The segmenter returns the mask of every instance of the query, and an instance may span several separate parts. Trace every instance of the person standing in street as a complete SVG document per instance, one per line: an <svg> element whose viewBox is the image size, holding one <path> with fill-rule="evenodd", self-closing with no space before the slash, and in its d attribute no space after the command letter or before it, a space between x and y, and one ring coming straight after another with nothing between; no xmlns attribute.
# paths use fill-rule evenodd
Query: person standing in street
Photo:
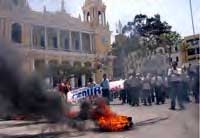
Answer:
<svg viewBox="0 0 200 138"><path fill-rule="evenodd" d="M127 89L126 88L127 92L127 102L130 106L132 104L132 100L131 95L132 92L130 88L131 86L130 85L130 81L132 78L133 77L132 74L130 74L129 79L127 81L127 87L126 85Z"/></svg>
<svg viewBox="0 0 200 138"><path fill-rule="evenodd" d="M125 80L124 83L124 89L121 90L121 94L122 104L126 104L127 100L127 92L129 88L128 84L129 86L128 81L129 80Z"/></svg>
<svg viewBox="0 0 200 138"><path fill-rule="evenodd" d="M137 78L135 72L134 74L133 72L132 77L129 81L130 88L130 92L131 104L133 106L137 106L135 105L139 106L139 95L140 95L139 91L140 81L138 77Z"/></svg>
<svg viewBox="0 0 200 138"><path fill-rule="evenodd" d="M147 101L150 106L152 104L151 99L151 94L150 92L151 88L150 83L150 79L147 74L144 78L143 82L142 80L143 86L142 88L143 90L142 89L143 93L142 91L143 95L142 93L143 97L142 95L144 101L144 105L147 106Z"/></svg>
<svg viewBox="0 0 200 138"><path fill-rule="evenodd" d="M185 67L182 68L182 72L181 77L182 75L181 83L182 85L181 86L183 94L183 100L186 102L190 102L189 93L189 75L188 75Z"/></svg>
<svg viewBox="0 0 200 138"><path fill-rule="evenodd" d="M156 104L159 105L160 103L164 104L165 100L164 101L165 97L165 96L163 92L163 80L161 76L157 74L156 73L155 80L155 90L156 100Z"/></svg>
<svg viewBox="0 0 200 138"><path fill-rule="evenodd" d="M107 104L109 104L110 96L109 88L110 90L109 83L109 79L108 81L107 76L105 73L103 76L103 79L100 85L102 88L102 94L103 98L105 98Z"/></svg>
<svg viewBox="0 0 200 138"><path fill-rule="evenodd" d="M186 109L185 108L183 104L183 92L181 90L181 72L179 68L177 68L177 64L178 63L174 62L173 61L172 66L168 71L168 75L170 79L171 91L171 105L170 109L173 110L177 109L176 108L176 98L177 98L179 106L180 106L180 110Z"/></svg>

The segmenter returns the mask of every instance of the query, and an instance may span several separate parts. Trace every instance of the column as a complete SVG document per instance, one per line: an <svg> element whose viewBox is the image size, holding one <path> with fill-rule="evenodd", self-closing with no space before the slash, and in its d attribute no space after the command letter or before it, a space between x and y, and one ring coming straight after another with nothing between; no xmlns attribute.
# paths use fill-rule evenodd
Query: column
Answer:
<svg viewBox="0 0 200 138"><path fill-rule="evenodd" d="M33 47L33 27L31 27L31 33L30 31L31 36L30 34L31 39L30 37L30 44L32 49Z"/></svg>
<svg viewBox="0 0 200 138"><path fill-rule="evenodd" d="M104 22L103 23L106 27L106 16L104 11L103 13L103 17L104 15L103 20Z"/></svg>
<svg viewBox="0 0 200 138"><path fill-rule="evenodd" d="M45 49L48 49L48 39L47 28L45 26Z"/></svg>
<svg viewBox="0 0 200 138"><path fill-rule="evenodd" d="M72 34L70 30L69 33L69 50L72 51Z"/></svg>
<svg viewBox="0 0 200 138"><path fill-rule="evenodd" d="M92 48L94 53L96 53L96 47L95 38L95 34L93 34L92 37Z"/></svg>
<svg viewBox="0 0 200 138"><path fill-rule="evenodd" d="M32 59L32 71L35 71L35 61L36 60Z"/></svg>
<svg viewBox="0 0 200 138"><path fill-rule="evenodd" d="M82 74L81 77L81 81L82 87L85 87L86 85L86 79L84 78L86 78L85 74ZM81 62L81 66L84 67L85 65L85 63L83 62Z"/></svg>
<svg viewBox="0 0 200 138"><path fill-rule="evenodd" d="M96 82L96 78L95 75L96 77L95 73L92 73L92 77L94 82Z"/></svg>
<svg viewBox="0 0 200 138"><path fill-rule="evenodd" d="M82 38L82 34L83 33L79 32L80 36L80 51L82 52L83 51Z"/></svg>
<svg viewBox="0 0 200 138"><path fill-rule="evenodd" d="M82 75L81 78L82 87L85 87L86 85L86 76L84 75Z"/></svg>
<svg viewBox="0 0 200 138"><path fill-rule="evenodd" d="M93 49L92 42L92 34L90 34L90 52L93 53Z"/></svg>
<svg viewBox="0 0 200 138"><path fill-rule="evenodd" d="M60 30L58 28L57 33L57 43L58 49L62 48L60 46L61 43L60 42Z"/></svg>
<svg viewBox="0 0 200 138"><path fill-rule="evenodd" d="M73 76L70 80L70 83L72 90L75 88L75 78Z"/></svg>
<svg viewBox="0 0 200 138"><path fill-rule="evenodd" d="M85 10L83 14L84 18L84 23L86 20L86 14Z"/></svg>

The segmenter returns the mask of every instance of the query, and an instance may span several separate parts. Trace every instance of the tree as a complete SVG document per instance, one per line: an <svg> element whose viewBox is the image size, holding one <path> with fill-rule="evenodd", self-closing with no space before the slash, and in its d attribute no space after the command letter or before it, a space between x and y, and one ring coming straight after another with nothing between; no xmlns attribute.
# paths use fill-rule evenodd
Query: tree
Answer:
<svg viewBox="0 0 200 138"><path fill-rule="evenodd" d="M153 52L159 45L160 37L163 34L167 34L171 32L171 27L166 21L162 22L159 14L154 15L154 17L148 17L147 15L139 14L140 15L136 15L133 21L128 23L123 29L123 34L129 35L131 37L138 36L142 37L142 39L146 45L145 45L149 50Z"/></svg>
<svg viewBox="0 0 200 138"><path fill-rule="evenodd" d="M150 61L152 57L153 53L155 53L157 48L159 47L163 47L168 50L168 46L170 46L170 50L173 46L177 46L180 41L180 35L176 32L171 31L171 27L167 22L163 21L161 21L161 18L159 14L157 14L152 17L148 17L147 15L143 14L137 14L133 20L129 22L124 26L122 30L122 35L126 36L127 37L126 41L125 41L119 45L118 43L114 43L113 46L115 47L113 51L114 55L116 55L116 63L113 65L117 65L115 70L119 73L118 74L126 73L125 68L129 67L133 70L134 70L139 66L140 68L145 60ZM141 60L141 63L136 62ZM126 65L126 63L130 64L131 65ZM133 53L134 52L133 56L131 53ZM136 61L133 60L138 60Z"/></svg>

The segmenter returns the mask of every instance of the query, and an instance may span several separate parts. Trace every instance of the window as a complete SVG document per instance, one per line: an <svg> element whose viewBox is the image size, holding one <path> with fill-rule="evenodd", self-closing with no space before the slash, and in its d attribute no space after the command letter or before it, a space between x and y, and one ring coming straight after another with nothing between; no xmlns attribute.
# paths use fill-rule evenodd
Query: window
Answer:
<svg viewBox="0 0 200 138"><path fill-rule="evenodd" d="M20 24L18 23L14 23L12 26L12 41L16 43L21 43L22 33L22 28Z"/></svg>
<svg viewBox="0 0 200 138"><path fill-rule="evenodd" d="M40 43L41 48L45 48L45 40L44 36L41 36Z"/></svg>
<svg viewBox="0 0 200 138"><path fill-rule="evenodd" d="M83 47L83 51L88 53L89 52L90 53L91 52L90 45L90 35L87 33L82 33L82 41Z"/></svg>
<svg viewBox="0 0 200 138"><path fill-rule="evenodd" d="M49 28L47 29L48 41L48 45L49 49L57 49L58 47L57 41L58 43L57 34L57 30L53 28Z"/></svg>
<svg viewBox="0 0 200 138"><path fill-rule="evenodd" d="M197 50L197 54L200 54L200 50L198 46Z"/></svg>
<svg viewBox="0 0 200 138"><path fill-rule="evenodd" d="M72 39L72 50L79 51L80 49L80 32L73 32L71 33Z"/></svg>
<svg viewBox="0 0 200 138"><path fill-rule="evenodd" d="M53 43L53 48L58 48L57 41L57 37L53 37L52 39Z"/></svg>
<svg viewBox="0 0 200 138"><path fill-rule="evenodd" d="M98 15L99 24L103 24L103 20L101 12L99 10Z"/></svg>
<svg viewBox="0 0 200 138"><path fill-rule="evenodd" d="M179 57L176 57L176 62L179 62Z"/></svg>
<svg viewBox="0 0 200 138"><path fill-rule="evenodd" d="M195 55L195 49L188 49L188 56Z"/></svg>
<svg viewBox="0 0 200 138"><path fill-rule="evenodd" d="M76 40L75 43L75 49L78 50L79 50L80 46L79 48L79 40Z"/></svg>
<svg viewBox="0 0 200 138"><path fill-rule="evenodd" d="M64 47L65 49L69 49L69 42L68 38L65 38Z"/></svg>
<svg viewBox="0 0 200 138"><path fill-rule="evenodd" d="M33 47L35 48L44 49L45 47L45 28L41 26L33 26L32 35L33 39L32 37L33 41Z"/></svg>
<svg viewBox="0 0 200 138"><path fill-rule="evenodd" d="M90 17L90 13L88 11L87 16L87 22L90 22L91 18Z"/></svg>
<svg viewBox="0 0 200 138"><path fill-rule="evenodd" d="M69 36L69 32L68 31L64 31L62 30L60 34L60 38L61 42L60 43L60 48L65 50L69 50L70 48L70 47L69 44L70 46L69 39L70 39Z"/></svg>

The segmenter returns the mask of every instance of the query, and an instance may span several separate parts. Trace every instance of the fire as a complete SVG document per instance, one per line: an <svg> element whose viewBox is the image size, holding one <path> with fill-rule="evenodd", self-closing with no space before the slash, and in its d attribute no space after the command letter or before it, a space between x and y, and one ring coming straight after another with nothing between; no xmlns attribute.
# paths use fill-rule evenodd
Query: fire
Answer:
<svg viewBox="0 0 200 138"><path fill-rule="evenodd" d="M96 108L92 108L91 110L88 110L90 118L89 116L89 118L93 120L102 131L121 131L131 129L133 125L132 118L130 117L119 115L116 114L111 111L110 107L106 105L105 101L103 99L99 99L96 103L97 104ZM79 116L81 116L81 111L79 112L71 111L66 114L67 116L73 119Z"/></svg>
<svg viewBox="0 0 200 138"><path fill-rule="evenodd" d="M126 130L132 127L133 123L132 124L132 119L128 117L124 116L115 115L115 116L106 117L104 116L100 117L98 121L98 124L101 129L107 131L121 131Z"/></svg>
<svg viewBox="0 0 200 138"><path fill-rule="evenodd" d="M101 130L106 131L121 131L129 129L133 126L132 118L130 117L129 117L118 115L112 112L110 108L107 106L103 100L101 100L99 104L98 102L96 109L94 110L94 114L93 114L97 122L97 123Z"/></svg>

